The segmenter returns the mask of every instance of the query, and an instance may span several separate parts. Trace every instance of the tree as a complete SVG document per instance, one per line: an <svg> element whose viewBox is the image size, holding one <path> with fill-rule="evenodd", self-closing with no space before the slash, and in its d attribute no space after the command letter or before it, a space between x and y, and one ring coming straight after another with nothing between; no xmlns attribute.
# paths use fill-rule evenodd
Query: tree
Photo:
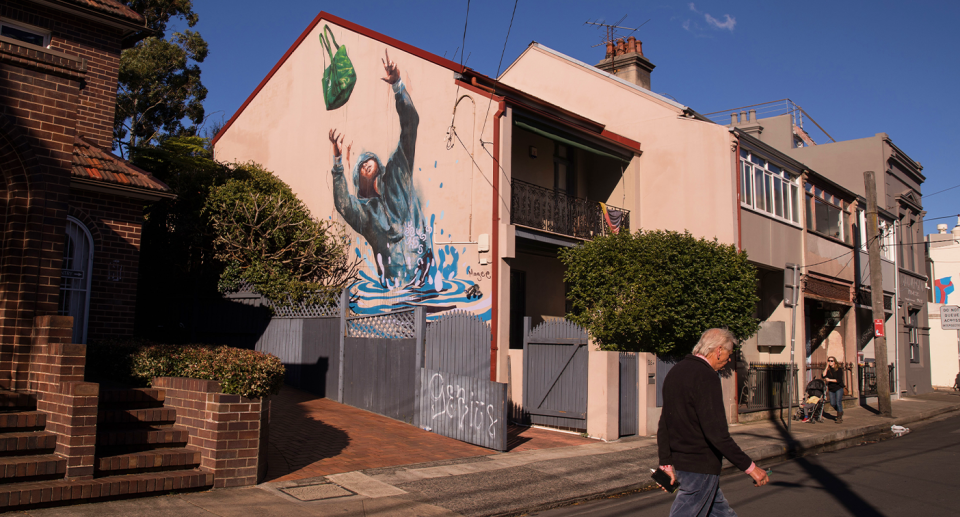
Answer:
<svg viewBox="0 0 960 517"><path fill-rule="evenodd" d="M691 234L657 230L630 234L626 232L597 238L578 247L561 250L559 258L567 268L564 279L569 285L572 311L567 318L586 327L603 350L640 351L663 355L689 353L705 329L724 326L742 340L758 331L759 322L753 315L758 301L756 269L747 261L746 253L737 251L734 246L695 238Z"/></svg>
<svg viewBox="0 0 960 517"><path fill-rule="evenodd" d="M306 207L285 183L268 171L255 164L239 166L245 173L245 178L230 179L223 185L212 189L203 211L209 216L211 230L214 234L213 246L216 258L225 265L219 284L221 292L236 290L244 281L253 284L257 291L278 305L288 305L296 302L323 303L335 298L356 276L360 258L351 258L348 252L350 239L344 226L334 221L320 221L313 218Z"/></svg>
<svg viewBox="0 0 960 517"><path fill-rule="evenodd" d="M199 63L203 62L209 52L206 41L195 31L174 32L169 38L165 36L167 25L174 18L182 18L191 28L199 21L189 0L132 0L127 4L145 17L150 36L123 50L120 61L119 82L114 128L114 145L126 156L128 149L153 143L162 135L195 135L204 118L203 102L208 90L201 84Z"/></svg>

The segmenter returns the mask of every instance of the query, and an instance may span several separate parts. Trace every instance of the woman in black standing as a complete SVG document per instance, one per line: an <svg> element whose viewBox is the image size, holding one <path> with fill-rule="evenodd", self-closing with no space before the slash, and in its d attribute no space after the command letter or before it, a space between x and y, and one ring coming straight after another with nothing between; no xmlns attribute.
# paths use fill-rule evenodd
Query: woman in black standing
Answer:
<svg viewBox="0 0 960 517"><path fill-rule="evenodd" d="M844 386L843 377L843 371L833 356L828 357L827 366L822 373L822 377L827 385L830 405L836 410L837 414L835 423L842 423L843 413L842 399Z"/></svg>

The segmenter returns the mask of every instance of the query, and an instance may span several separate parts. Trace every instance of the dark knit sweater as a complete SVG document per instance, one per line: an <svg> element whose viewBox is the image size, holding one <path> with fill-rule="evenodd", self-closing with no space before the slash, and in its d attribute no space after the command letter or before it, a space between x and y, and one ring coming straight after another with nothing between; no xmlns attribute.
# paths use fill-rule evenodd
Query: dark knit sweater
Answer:
<svg viewBox="0 0 960 517"><path fill-rule="evenodd" d="M729 434L722 397L722 389L719 376L705 360L689 354L671 369L663 382L663 405L657 436L660 465L673 465L675 469L687 472L720 475L722 457L726 457L734 466L744 471L750 467L752 460L740 448Z"/></svg>

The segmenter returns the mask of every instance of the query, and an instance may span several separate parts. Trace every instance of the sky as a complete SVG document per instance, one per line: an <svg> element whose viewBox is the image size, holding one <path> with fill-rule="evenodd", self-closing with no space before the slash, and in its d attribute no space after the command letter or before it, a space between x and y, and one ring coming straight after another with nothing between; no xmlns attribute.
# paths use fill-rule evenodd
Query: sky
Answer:
<svg viewBox="0 0 960 517"><path fill-rule="evenodd" d="M598 2L557 0L436 0L322 2L298 0L275 2L233 0L229 3L196 0L194 7L200 21L194 28L209 42L210 56L201 64L203 84L210 90L204 105L210 121L227 121L321 10L452 60L495 78L534 41L593 65L604 58L603 32L585 21L617 22L625 15L621 25L641 28L633 33L643 44L643 53L656 67L651 76L652 89L702 113L790 98L838 141L868 137L885 131L899 148L924 166L923 202L926 212L925 233L935 233L938 222L954 226L960 213L960 169L949 157L960 143L960 105L954 98L960 78L960 34L955 25L960 16L960 1L821 1L793 2L751 1L644 2L613 0Z"/></svg>

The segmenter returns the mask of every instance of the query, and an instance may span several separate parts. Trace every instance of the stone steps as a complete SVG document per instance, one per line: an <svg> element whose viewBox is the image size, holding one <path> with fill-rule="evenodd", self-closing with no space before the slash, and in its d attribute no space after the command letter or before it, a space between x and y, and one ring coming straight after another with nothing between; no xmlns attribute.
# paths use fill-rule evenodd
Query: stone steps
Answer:
<svg viewBox="0 0 960 517"><path fill-rule="evenodd" d="M97 458L96 469L97 474L112 475L126 473L168 470L177 469L198 467L202 458L199 451L183 448L165 448L127 453L122 453L109 456L102 456Z"/></svg>

